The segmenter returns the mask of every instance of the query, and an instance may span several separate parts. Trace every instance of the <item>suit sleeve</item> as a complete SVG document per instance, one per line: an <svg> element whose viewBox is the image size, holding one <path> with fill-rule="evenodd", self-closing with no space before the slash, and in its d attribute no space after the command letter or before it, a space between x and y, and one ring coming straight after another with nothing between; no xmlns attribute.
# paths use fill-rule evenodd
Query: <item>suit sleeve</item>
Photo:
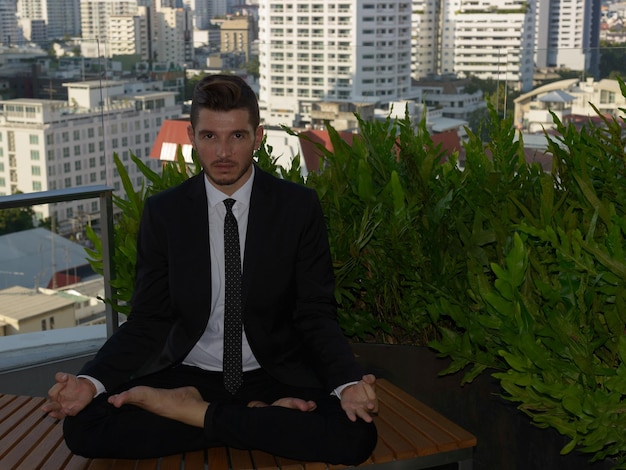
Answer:
<svg viewBox="0 0 626 470"><path fill-rule="evenodd" d="M162 349L173 321L169 301L167 274L168 266L166 253L167 241L164 239L167 235L154 208L154 199L150 198L146 202L140 225L137 242L136 285L132 303L132 312L126 322L106 341L93 360L86 364L79 373L97 378L110 392L132 377L148 360Z"/></svg>
<svg viewBox="0 0 626 470"><path fill-rule="evenodd" d="M297 300L294 316L295 326L304 339L306 349L310 354L309 360L326 388L330 391L343 384L362 379L363 371L356 363L352 350L337 321L336 308L334 297L335 282L326 227L322 210L316 193L311 190L308 208L308 213L304 220L304 225L299 243L296 267Z"/></svg>

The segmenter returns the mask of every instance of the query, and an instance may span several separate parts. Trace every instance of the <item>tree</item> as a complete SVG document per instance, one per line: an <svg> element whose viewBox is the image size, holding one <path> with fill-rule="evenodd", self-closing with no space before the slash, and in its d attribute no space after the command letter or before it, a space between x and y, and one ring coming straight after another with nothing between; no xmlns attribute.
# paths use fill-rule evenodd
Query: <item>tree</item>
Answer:
<svg viewBox="0 0 626 470"><path fill-rule="evenodd" d="M0 211L0 235L21 231L33 228L34 210L30 207L6 209Z"/></svg>
<svg viewBox="0 0 626 470"><path fill-rule="evenodd" d="M257 78L259 77L259 61L258 57L253 57L245 64L245 68L247 72L247 73Z"/></svg>
<svg viewBox="0 0 626 470"><path fill-rule="evenodd" d="M613 44L602 40L601 45L600 63L599 66L601 78L605 78L626 77L626 66L624 63L624 54L625 48L624 44Z"/></svg>

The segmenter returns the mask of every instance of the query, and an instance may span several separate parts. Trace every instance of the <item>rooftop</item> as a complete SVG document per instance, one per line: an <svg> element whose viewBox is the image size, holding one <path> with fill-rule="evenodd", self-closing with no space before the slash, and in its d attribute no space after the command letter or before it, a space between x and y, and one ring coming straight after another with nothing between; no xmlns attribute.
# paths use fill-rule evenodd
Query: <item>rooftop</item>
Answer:
<svg viewBox="0 0 626 470"><path fill-rule="evenodd" d="M44 294L35 290L19 286L15 286L7 289L0 290L0 318L6 321L8 319L21 320L37 316L43 313L49 312L54 309L62 308L74 304L75 300L70 299L55 295L50 295Z"/></svg>

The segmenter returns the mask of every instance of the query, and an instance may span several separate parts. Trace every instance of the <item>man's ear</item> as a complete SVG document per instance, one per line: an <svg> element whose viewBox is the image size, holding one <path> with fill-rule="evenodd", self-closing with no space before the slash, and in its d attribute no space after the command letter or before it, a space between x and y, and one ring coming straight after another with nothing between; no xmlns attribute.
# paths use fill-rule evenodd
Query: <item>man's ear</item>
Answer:
<svg viewBox="0 0 626 470"><path fill-rule="evenodd" d="M195 150L195 135L194 130L191 124L187 126L187 134L190 142L194 148Z"/></svg>
<svg viewBox="0 0 626 470"><path fill-rule="evenodd" d="M255 149L259 149L262 143L264 132L263 126L259 125L256 130L255 133Z"/></svg>

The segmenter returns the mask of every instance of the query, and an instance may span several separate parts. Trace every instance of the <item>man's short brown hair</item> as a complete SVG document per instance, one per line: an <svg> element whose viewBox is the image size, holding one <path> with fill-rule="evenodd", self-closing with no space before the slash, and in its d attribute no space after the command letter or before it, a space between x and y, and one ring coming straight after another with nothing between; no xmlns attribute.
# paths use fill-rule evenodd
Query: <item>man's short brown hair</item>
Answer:
<svg viewBox="0 0 626 470"><path fill-rule="evenodd" d="M230 111L236 109L246 109L249 113L249 122L255 130L260 125L260 115L257 97L255 93L245 81L240 76L215 74L203 77L197 84L194 90L190 113L190 120L193 128L197 122L200 109L209 109L215 111Z"/></svg>

